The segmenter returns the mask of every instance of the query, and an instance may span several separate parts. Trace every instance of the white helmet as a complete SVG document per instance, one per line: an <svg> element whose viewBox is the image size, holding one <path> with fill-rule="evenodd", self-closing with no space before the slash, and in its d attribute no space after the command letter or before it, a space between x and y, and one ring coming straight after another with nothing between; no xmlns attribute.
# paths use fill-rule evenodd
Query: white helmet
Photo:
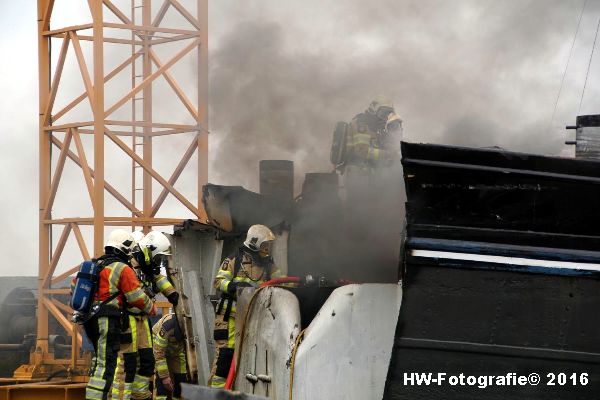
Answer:
<svg viewBox="0 0 600 400"><path fill-rule="evenodd" d="M261 256L268 256L269 250L266 245L270 244L275 240L275 236L271 230L267 227L263 225L252 225L249 229L247 233L247 237L244 242L244 246L253 251L261 251ZM263 252L266 250L266 253Z"/></svg>
<svg viewBox="0 0 600 400"><path fill-rule="evenodd" d="M124 254L129 255L135 243L134 238L131 233L126 231L122 229L114 229L109 235L105 246L105 250L108 251L108 248L112 248L118 250Z"/></svg>
<svg viewBox="0 0 600 400"><path fill-rule="evenodd" d="M171 255L170 247L170 243L166 235L161 232L157 231L151 231L142 238L138 243L139 247L144 253L148 255L149 259L153 259L158 255L168 256Z"/></svg>
<svg viewBox="0 0 600 400"><path fill-rule="evenodd" d="M132 235L136 243L136 244L140 242L143 238L144 237L144 233L141 231L135 230L137 231L132 232Z"/></svg>

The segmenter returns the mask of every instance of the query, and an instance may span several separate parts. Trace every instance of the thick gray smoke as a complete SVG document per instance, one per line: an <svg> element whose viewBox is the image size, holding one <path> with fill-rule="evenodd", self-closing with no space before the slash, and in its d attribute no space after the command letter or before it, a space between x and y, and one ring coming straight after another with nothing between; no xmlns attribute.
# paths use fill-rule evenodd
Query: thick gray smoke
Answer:
<svg viewBox="0 0 600 400"><path fill-rule="evenodd" d="M335 121L348 120L365 109L373 96L381 92L393 98L404 123L405 140L478 147L499 146L510 150L549 154L570 154L563 143L568 137L563 127L575 118L589 52L598 11L590 5L582 21L580 34L554 121L552 116L560 81L583 1L419 1L336 2L286 2L284 6L245 5L227 26L211 54L211 80L212 182L243 185L257 191L259 159L290 159L295 162L298 190L304 172L330 172L329 151ZM321 270L330 274L363 280L393 279L397 260L403 212L400 175L397 170L377 185L364 184L364 198L336 214L336 203L329 193L321 193L322 204L302 205L293 252L301 258L290 263L305 271ZM583 103L592 108L592 100Z"/></svg>
<svg viewBox="0 0 600 400"><path fill-rule="evenodd" d="M405 138L411 141L477 146L498 146L513 150L549 154L570 154L563 141L569 138L563 125L573 122L576 114L599 10L591 2L587 6L553 125L551 119L563 71L583 1L418 1L285 2L285 6L248 4L229 15L228 24L217 28L221 34L211 53L211 80L212 180L230 184L241 182L256 190L258 160L264 158L293 159L300 173L331 168L327 160L333 125L338 120L348 120L365 109L374 94L382 93L394 98L398 113L405 119ZM593 111L593 96L586 96L582 112Z"/></svg>
<svg viewBox="0 0 600 400"><path fill-rule="evenodd" d="M210 181L225 184L239 184L258 190L258 159L270 158L295 160L299 189L303 172L330 170L328 155L333 125L364 110L373 96L380 93L391 96L404 120L406 140L478 146L501 146L509 149L548 154L572 154L562 143L569 138L562 127L575 121L599 13L599 2L588 1L554 121L552 113L583 0L378 0L320 1L316 0L252 1L221 0L210 3L211 167ZM37 152L37 69L36 8L34 2L0 2L0 19L13 34L0 39L0 48L7 58L19 61L3 65L1 115L7 134L0 136L0 163L5 171L5 195L1 201L0 221L5 228L0 238L11 249L10 258L33 275L36 271L37 215ZM54 27L69 25L68 17L74 17L74 24L81 23L80 9L85 9L87 2L56 1ZM598 111L598 51L591 67L581 114ZM81 172L73 169L63 181L81 180ZM183 176L179 186L184 193L194 180ZM184 88L193 87L195 79L180 82ZM191 77L195 76L195 66L188 69ZM178 157L184 149L176 150L173 157ZM85 193L83 185L74 192ZM14 273L4 269L0 274Z"/></svg>

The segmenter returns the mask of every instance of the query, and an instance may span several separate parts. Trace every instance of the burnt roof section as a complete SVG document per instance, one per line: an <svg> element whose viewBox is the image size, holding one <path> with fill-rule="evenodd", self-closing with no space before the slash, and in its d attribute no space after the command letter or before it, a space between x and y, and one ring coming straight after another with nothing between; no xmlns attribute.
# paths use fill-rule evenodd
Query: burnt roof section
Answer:
<svg viewBox="0 0 600 400"><path fill-rule="evenodd" d="M479 241L497 243L590 250L597 250L600 246L600 215L598 211L600 195L600 162L511 152L499 149L479 149L427 144L417 144L402 142L402 150L405 182L407 195L407 214L408 236Z"/></svg>
<svg viewBox="0 0 600 400"><path fill-rule="evenodd" d="M251 225L258 224L274 227L282 223L288 218L289 204L275 197L263 195L248 190L240 186L229 186L217 185L209 183L203 186L203 194L202 201L209 219L209 223L223 231L238 234L245 233Z"/></svg>

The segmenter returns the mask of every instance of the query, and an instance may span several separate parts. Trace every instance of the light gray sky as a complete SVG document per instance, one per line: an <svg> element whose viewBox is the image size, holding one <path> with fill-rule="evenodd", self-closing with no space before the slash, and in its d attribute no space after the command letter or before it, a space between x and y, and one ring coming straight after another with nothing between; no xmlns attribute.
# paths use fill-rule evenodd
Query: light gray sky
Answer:
<svg viewBox="0 0 600 400"><path fill-rule="evenodd" d="M570 156L573 150L563 144L570 136L563 127L575 122L600 11L598 1L588 1L554 120L552 113L584 0L372 0L321 1L317 0L260 0L246 1L222 0L210 2L210 111L211 121L209 181L219 184L240 184L255 190L258 185L258 159L294 159L298 177L305 172L329 170L328 155L332 129L337 120L347 120L366 108L372 97L380 92L392 97L405 123L405 140L475 146L500 146L511 150ZM35 275L37 270L37 103L37 67L36 4L35 0L14 2L0 1L1 51L0 97L0 163L3 187L0 199L0 241L8 251L0 275ZM600 79L598 53L592 62L581 114L598 112ZM77 20L83 1L55 0L62 10L53 20L53 26L61 26L63 21ZM75 211L86 194L80 187L66 186L71 190L61 195ZM193 179L188 176L180 183L182 192ZM75 172L66 174L64 179L82 180ZM194 65L189 65L190 85Z"/></svg>

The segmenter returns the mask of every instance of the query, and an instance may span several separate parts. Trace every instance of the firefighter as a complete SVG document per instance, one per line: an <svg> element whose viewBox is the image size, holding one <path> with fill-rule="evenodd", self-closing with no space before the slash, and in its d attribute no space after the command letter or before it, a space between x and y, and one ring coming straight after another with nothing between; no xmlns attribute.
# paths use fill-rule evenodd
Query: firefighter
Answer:
<svg viewBox="0 0 600 400"><path fill-rule="evenodd" d="M388 117L394 113L394 107L391 100L383 96L377 96L370 104L366 111L356 115L348 125L346 141L345 158L345 165L346 169L359 169L366 172L370 172L380 166L382 162L388 159L392 156L385 140L386 134L386 126L388 122Z"/></svg>
<svg viewBox="0 0 600 400"><path fill-rule="evenodd" d="M153 349L156 362L156 381L157 395L156 400L166 400L171 393L173 400L181 399L181 383L187 381L187 374L184 337L177 318L174 313L169 313L161 318L153 327Z"/></svg>
<svg viewBox="0 0 600 400"><path fill-rule="evenodd" d="M129 263L130 255L134 242L131 233L121 229L116 229L109 235L105 248L105 254L95 261L103 266L98 277L98 289L96 293L95 303L98 307L98 311L88 320L83 324L86 334L93 345L95 354L88 383L86 389L86 399L107 399L112 385L119 351L121 346L121 334L122 312L125 302L131 307L152 315L156 313L153 301L144 293L136 276Z"/></svg>
<svg viewBox="0 0 600 400"><path fill-rule="evenodd" d="M152 395L150 388L150 382L154 374L155 362L152 347L152 333L148 314L134 308L128 308L126 311L128 315L127 322L121 338L123 347L119 357L119 361L112 392L113 399L150 399ZM174 307L178 304L179 295L167 278L160 274L160 268L170 254L170 243L166 235L157 231L153 231L144 236L139 231L132 234L139 239L132 251L132 263L143 289L149 297L154 298L155 294L162 293Z"/></svg>
<svg viewBox="0 0 600 400"><path fill-rule="evenodd" d="M370 104L366 111L356 115L349 124L344 124L345 130L341 135L334 135L334 142L332 146L332 161L336 165L336 169L343 175L343 179L347 201L357 206L370 202L370 196L380 190L381 175L384 167L389 167L399 154L399 141L389 134L387 127L396 128L399 117L394 113L394 107L392 101L384 96L377 96ZM393 121L388 120L391 116Z"/></svg>
<svg viewBox="0 0 600 400"><path fill-rule="evenodd" d="M238 250L224 259L214 281L214 287L220 291L222 296L217 311L215 319L215 337L218 351L213 368L213 372L209 381L209 386L220 388L224 387L233 357L235 342L235 317L236 311L235 302L238 288L247 287L259 287L263 283L273 278L281 276L280 272L274 265L271 252L275 237L269 228L263 225L253 225L248 230L246 239Z"/></svg>

